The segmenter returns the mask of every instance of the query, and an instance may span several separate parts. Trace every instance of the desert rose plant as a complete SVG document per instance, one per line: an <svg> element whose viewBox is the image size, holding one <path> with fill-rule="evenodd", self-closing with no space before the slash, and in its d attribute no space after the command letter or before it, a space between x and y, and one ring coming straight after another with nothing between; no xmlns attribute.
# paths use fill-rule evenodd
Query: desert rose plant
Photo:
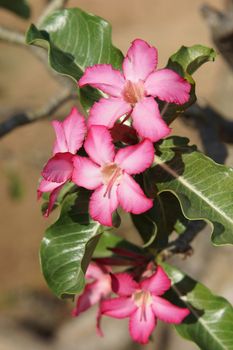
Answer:
<svg viewBox="0 0 233 350"><path fill-rule="evenodd" d="M42 18L37 26L32 24L26 34L26 44L40 46L48 50L49 65L67 84L71 84L76 95L76 104L62 122L55 119L52 123L56 137L51 157L43 167L37 191L38 197L43 199L42 212L47 218L55 208L60 213L57 221L46 230L41 246L40 255L42 270L48 285L55 295L61 298L76 297L72 314L75 318L97 304L97 334L104 336L104 331L100 321L105 317L129 320L129 333L133 341L144 344L151 340L158 321L173 324L181 336L196 343L199 348L206 350L233 349L233 309L228 301L211 293L209 289L182 272L167 261L168 257L177 253L187 256L190 248L190 230L196 220L204 220L212 225L212 243L217 246L233 243L233 172L231 168L218 164L197 150L196 146L190 145L188 138L174 136L171 123L196 101L193 73L205 63L214 60L216 55L213 49L200 45L182 47L168 59L166 67L159 67L157 47L140 38L133 39L125 56L111 42L111 27L105 20L76 8L58 10ZM130 218L135 234L141 238L141 245L121 237L116 230L126 218L126 212Z"/></svg>

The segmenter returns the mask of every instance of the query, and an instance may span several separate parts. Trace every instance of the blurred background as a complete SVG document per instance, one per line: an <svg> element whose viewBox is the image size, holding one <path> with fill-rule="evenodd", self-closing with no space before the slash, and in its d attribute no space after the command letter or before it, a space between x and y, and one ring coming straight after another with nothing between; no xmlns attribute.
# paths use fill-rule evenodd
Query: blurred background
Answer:
<svg viewBox="0 0 233 350"><path fill-rule="evenodd" d="M70 311L73 306L71 302L60 301L54 297L47 287L40 271L38 252L41 239L46 228L56 217L56 212L48 219L44 219L40 212L40 204L36 200L36 189L41 168L50 155L54 136L49 119L20 127L0 139L0 176L1 198L0 223L1 227L0 246L0 350L25 350L29 349L68 350L140 349L140 346L131 343L128 335L127 322L109 319L104 320L103 325L105 336L102 340L95 333L95 309L75 319L70 318ZM142 38L159 49L159 67L163 67L169 57L182 45L190 46L198 43L209 46L214 46L210 24L203 15L204 0L120 0L116 1L98 0L73 0L68 2L68 7L78 7L104 18L112 24L114 44L125 53L134 38ZM27 49L0 41L0 123L15 113L39 108L51 97L59 93L61 87L57 83L48 73L47 68L32 55ZM178 266L202 282L215 293L223 296L233 302L232 263L232 248L228 247L215 248L209 244L210 228L206 227L193 244L194 255L182 261L177 257L173 259ZM230 125L233 105L233 71L220 54L215 62L204 65L194 76L197 86L197 95L201 105L210 105L222 115ZM177 349L194 350L196 346L179 338L172 327L159 324L154 336L154 342L142 348L147 349L173 350ZM5 10L0 8L0 25L9 27L16 30L25 31L31 22L35 22L47 2L43 0L31 0L32 15L30 20L24 20ZM186 119L179 119L173 125L173 134L187 136L202 149L203 145L197 125ZM208 4L223 12L229 12L231 1L217 0L207 0ZM226 147L226 164L233 165L233 151L231 139ZM68 103L50 118L63 118L72 104ZM130 225L128 221L120 230L125 234L130 234Z"/></svg>

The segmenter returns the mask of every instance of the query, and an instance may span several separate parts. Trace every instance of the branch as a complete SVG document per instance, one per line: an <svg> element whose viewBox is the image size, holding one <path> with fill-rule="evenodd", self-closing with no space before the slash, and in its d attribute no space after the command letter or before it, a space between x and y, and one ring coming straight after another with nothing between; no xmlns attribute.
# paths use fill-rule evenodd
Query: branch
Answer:
<svg viewBox="0 0 233 350"><path fill-rule="evenodd" d="M226 142L230 143L233 142L233 122L230 121L221 116L218 112L209 106L208 105L203 107L197 104L195 104L188 109L182 116L183 121L187 123L198 131L200 136L205 154L210 157L215 161L219 163L224 164L225 161L228 154L226 145L223 143Z"/></svg>
<svg viewBox="0 0 233 350"><path fill-rule="evenodd" d="M40 26L46 17L52 13L53 12L60 9L65 7L65 6L68 1L69 0L52 0L44 10L40 16L37 22L37 25Z"/></svg>
<svg viewBox="0 0 233 350"><path fill-rule="evenodd" d="M57 80L59 84L68 88L73 89L73 82L69 78L60 75L51 69L48 65L48 56L44 49L39 47L32 46L25 43L25 37L23 32L16 31L0 26L0 40L10 43L15 44L27 49L32 53L47 67L48 71L53 78ZM41 15L38 21L38 25L51 13L56 10L64 7L68 0L52 0L49 4L45 9Z"/></svg>
<svg viewBox="0 0 233 350"><path fill-rule="evenodd" d="M77 98L77 94L73 91L68 90L64 90L57 96L52 98L48 103L37 110L19 113L12 116L1 123L0 124L0 137L4 136L15 129L26 124L28 124L42 119L48 117L52 114L59 108L67 102L72 99Z"/></svg>
<svg viewBox="0 0 233 350"><path fill-rule="evenodd" d="M168 246L162 251L162 255L164 259L165 259L176 254L184 254L185 256L190 255L191 255L193 251L191 246L190 244L206 225L206 222L198 220L196 221L190 221L184 233L179 235L179 237L168 244Z"/></svg>
<svg viewBox="0 0 233 350"><path fill-rule="evenodd" d="M15 44L27 49L28 50L38 59L42 62L47 69L50 75L61 85L71 89L73 86L73 81L72 81L68 78L64 76L62 76L57 73L48 66L48 54L43 48L29 45L28 46L25 42L25 38L23 33L16 31L0 26L0 40L4 41L8 43Z"/></svg>
<svg viewBox="0 0 233 350"><path fill-rule="evenodd" d="M0 26L0 40L1 40L14 44L26 46L24 34L20 32L16 31L14 31L10 29Z"/></svg>
<svg viewBox="0 0 233 350"><path fill-rule="evenodd" d="M45 51L41 48L32 46L26 44L25 39L24 33L17 31L16 31L0 26L0 40L9 43L21 46L29 50L41 61L45 64L45 62L47 66L47 55Z"/></svg>
<svg viewBox="0 0 233 350"><path fill-rule="evenodd" d="M209 5L202 6L201 11L202 15L206 21L206 22L209 27L212 37L214 43L228 64L233 70L233 6L232 2L228 1L228 6L226 12L222 12Z"/></svg>
<svg viewBox="0 0 233 350"><path fill-rule="evenodd" d="M46 52L42 48L31 46L26 44L25 39L24 33L6 28L2 26L0 26L0 40L9 43L13 44L18 45L29 50L41 61L45 64L47 65L47 56Z"/></svg>

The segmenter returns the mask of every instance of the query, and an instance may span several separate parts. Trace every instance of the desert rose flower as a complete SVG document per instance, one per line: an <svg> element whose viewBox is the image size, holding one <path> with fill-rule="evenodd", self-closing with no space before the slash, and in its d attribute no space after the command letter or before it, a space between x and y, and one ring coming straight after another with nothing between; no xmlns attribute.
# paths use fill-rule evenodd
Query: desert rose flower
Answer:
<svg viewBox="0 0 233 350"><path fill-rule="evenodd" d="M79 316L83 312L87 310L94 305L99 303L110 295L112 291L111 284L111 278L110 276L111 268L102 264L98 264L91 262L89 265L85 275L86 280L91 282L86 284L85 288L82 294L77 298L76 306L72 312L72 315L75 317ZM99 308L97 312L96 326L96 330L98 335L102 336L103 334L100 326L101 316Z"/></svg>
<svg viewBox="0 0 233 350"><path fill-rule="evenodd" d="M77 156L74 160L74 170L72 180L78 185L91 190L95 190L90 198L89 211L91 217L106 226L112 226L112 214L117 208L120 205L125 211L137 214L144 212L150 209L153 204L151 199L147 198L138 184L131 175L137 174L142 172L152 164L154 156L154 150L152 142L145 140L136 145L126 147L119 150L115 154L115 150L109 130L104 126L99 126L95 125L90 128L88 132L84 147L90 158Z"/></svg>
<svg viewBox="0 0 233 350"><path fill-rule="evenodd" d="M163 120L160 113L158 105L154 98L157 97L161 100L169 103L184 104L189 100L190 84L184 79L171 69L164 69L156 70L158 57L156 48L149 46L149 44L142 40L136 38L133 42L127 53L122 66L123 73L115 69L109 64L98 64L87 68L83 76L79 81L79 87L88 85L101 90L108 95L108 98L101 98L100 101L94 104L91 110L88 122L88 126L95 125L104 125L111 129L117 120L125 114L132 117L133 126L142 138L147 138L155 142L166 136L170 133L170 129Z"/></svg>
<svg viewBox="0 0 233 350"><path fill-rule="evenodd" d="M121 273L112 275L112 289L119 297L103 300L101 303L100 310L101 314L120 319L129 317L129 331L133 340L142 344L146 344L156 325L158 319L168 323L180 324L185 317L190 313L188 309L179 307L174 305L165 299L161 297L171 286L170 280L162 268L159 265L156 272L148 278L145 279L138 283L134 280L130 274L126 273Z"/></svg>
<svg viewBox="0 0 233 350"><path fill-rule="evenodd" d="M89 265L85 275L86 280L91 282L86 284L85 288L82 294L78 297L75 308L72 313L73 316L78 316L80 313L85 311L95 304L96 304L102 299L107 297L112 291L111 286L110 268L103 265L102 264L98 264L91 262Z"/></svg>
<svg viewBox="0 0 233 350"><path fill-rule="evenodd" d="M84 117L80 114L76 108L73 108L68 116L63 122L57 121L53 121L52 123L56 136L56 140L53 149L53 155L44 167L41 174L43 178L40 183L38 189L38 198L40 198L43 192L50 192L49 203L45 216L48 216L52 209L60 190L66 182L72 179L73 169L73 160L77 151L81 148L86 132L86 127Z"/></svg>

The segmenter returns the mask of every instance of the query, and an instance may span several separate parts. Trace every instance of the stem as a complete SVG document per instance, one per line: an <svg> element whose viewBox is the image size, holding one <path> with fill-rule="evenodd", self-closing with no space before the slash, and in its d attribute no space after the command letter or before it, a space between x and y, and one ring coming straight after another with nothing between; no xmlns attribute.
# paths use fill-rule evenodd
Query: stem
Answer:
<svg viewBox="0 0 233 350"><path fill-rule="evenodd" d="M206 225L206 222L198 220L194 221L190 221L187 227L187 228L183 234L180 234L178 238L170 242L166 248L161 251L161 256L163 260L172 256L175 254L184 254L184 256L186 256L191 255L193 251L191 246L190 244L203 229Z"/></svg>
<svg viewBox="0 0 233 350"><path fill-rule="evenodd" d="M163 117L166 112L168 108L169 104L170 103L166 102L161 112L161 117Z"/></svg>
<svg viewBox="0 0 233 350"><path fill-rule="evenodd" d="M40 16L37 22L37 25L40 26L46 17L50 15L53 12L60 9L64 8L68 0L52 0L44 10Z"/></svg>
<svg viewBox="0 0 233 350"><path fill-rule="evenodd" d="M0 40L5 41L9 43L15 44L17 45L21 45L26 47L25 38L23 33L6 28L2 26L0 26Z"/></svg>
<svg viewBox="0 0 233 350"><path fill-rule="evenodd" d="M120 123L120 125L123 125L125 122L126 121L129 119L132 113L133 109L125 116L125 117Z"/></svg>
<svg viewBox="0 0 233 350"><path fill-rule="evenodd" d="M53 98L49 100L49 102L37 110L20 113L14 115L9 118L1 123L0 124L0 137L4 136L13 130L19 127L39 120L48 117L56 111L60 107L70 100L78 97L77 96L76 93L72 92L69 90L62 90L60 94Z"/></svg>

